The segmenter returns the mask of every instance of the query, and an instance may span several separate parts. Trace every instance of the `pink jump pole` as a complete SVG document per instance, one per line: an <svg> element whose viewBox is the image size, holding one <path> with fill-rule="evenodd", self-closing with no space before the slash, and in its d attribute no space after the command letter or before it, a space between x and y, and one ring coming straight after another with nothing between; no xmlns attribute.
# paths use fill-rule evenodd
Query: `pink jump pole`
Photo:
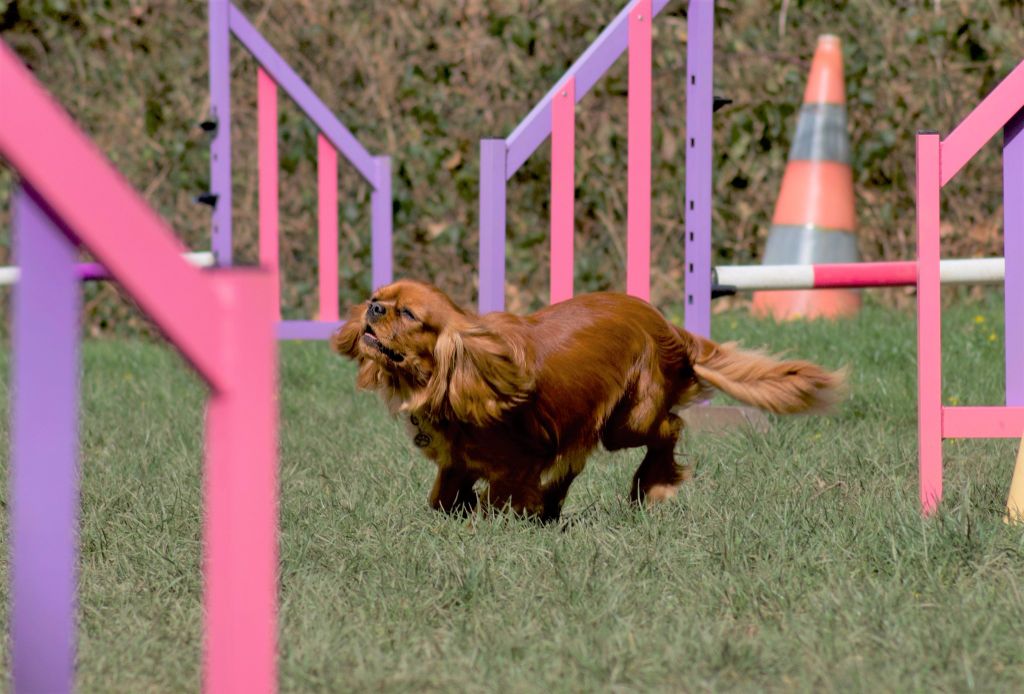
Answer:
<svg viewBox="0 0 1024 694"><path fill-rule="evenodd" d="M940 139L939 134L930 132L917 134L916 190L917 226L918 399L919 477L919 494L923 512L929 514L933 512L942 495L942 400L940 273L939 226L940 222Z"/></svg>
<svg viewBox="0 0 1024 694"><path fill-rule="evenodd" d="M224 314L219 326L222 354L231 355L220 364L223 387L214 390L207 411L204 544L206 629L204 691L246 694L276 691L277 481L277 383L274 369L267 366L276 362L275 313L280 310L276 288L260 270L213 273L208 279L221 304L235 309Z"/></svg>
<svg viewBox="0 0 1024 694"><path fill-rule="evenodd" d="M257 72L258 181L259 234L258 250L260 266L271 272L278 306L277 316L280 320L279 215L279 171L277 117L277 86L269 74L260 67Z"/></svg>
<svg viewBox="0 0 1024 694"><path fill-rule="evenodd" d="M638 0L630 11L628 22L628 106L627 241L627 293L645 300L650 298L651 191L652 47L652 0Z"/></svg>
<svg viewBox="0 0 1024 694"><path fill-rule="evenodd" d="M551 163L550 244L550 304L573 298L574 247L575 119L575 78L570 76L553 97L552 109Z"/></svg>
<svg viewBox="0 0 1024 694"><path fill-rule="evenodd" d="M338 271L338 193L337 152L323 134L318 134L318 219L319 317L319 321L339 321Z"/></svg>

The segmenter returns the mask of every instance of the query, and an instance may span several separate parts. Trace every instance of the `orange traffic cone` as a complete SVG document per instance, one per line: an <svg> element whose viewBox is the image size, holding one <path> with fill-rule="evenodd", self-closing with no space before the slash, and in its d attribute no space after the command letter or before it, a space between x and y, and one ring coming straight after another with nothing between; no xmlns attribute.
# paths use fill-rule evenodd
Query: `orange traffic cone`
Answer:
<svg viewBox="0 0 1024 694"><path fill-rule="evenodd" d="M765 265L857 262L859 257L854 231L856 222L849 144L846 126L846 113L841 43L837 36L825 35L819 37L797 126L775 209L763 261ZM754 292L753 311L759 315L772 315L778 320L795 318L836 317L854 315L860 308L860 291L849 289L807 290Z"/></svg>

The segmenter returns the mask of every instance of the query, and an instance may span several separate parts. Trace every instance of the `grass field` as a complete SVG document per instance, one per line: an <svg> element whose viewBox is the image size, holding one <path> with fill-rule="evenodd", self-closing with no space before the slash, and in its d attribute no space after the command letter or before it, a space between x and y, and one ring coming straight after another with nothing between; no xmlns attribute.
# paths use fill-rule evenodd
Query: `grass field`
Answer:
<svg viewBox="0 0 1024 694"><path fill-rule="evenodd" d="M282 353L280 680L283 691L919 691L1024 690L1022 532L1000 521L1016 447L1015 441L946 443L946 497L939 515L924 521L917 510L914 322L911 315L870 307L851 323L776 326L729 313L714 318L716 338L735 338L853 369L851 398L835 417L775 420L771 432L689 436L679 452L696 464L696 478L674 502L647 512L630 506L624 495L641 453L598 454L569 495L566 524L548 528L506 517L469 523L428 511L425 502L432 472L373 396L353 392L353 368L318 344L285 344ZM201 644L200 493L202 387L171 351L138 342L88 342L84 345L82 506L79 683L84 692L183 691L198 688ZM961 404L999 404L1002 396L1002 307L996 299L950 309L945 317L945 398ZM4 552L2 618L7 639L7 556ZM1 668L10 671L7 643Z"/></svg>

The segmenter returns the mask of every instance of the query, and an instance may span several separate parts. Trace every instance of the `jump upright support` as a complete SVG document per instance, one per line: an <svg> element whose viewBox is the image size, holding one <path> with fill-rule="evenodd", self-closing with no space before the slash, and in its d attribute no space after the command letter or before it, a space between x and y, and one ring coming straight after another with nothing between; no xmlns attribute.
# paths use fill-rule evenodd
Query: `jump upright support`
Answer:
<svg viewBox="0 0 1024 694"><path fill-rule="evenodd" d="M318 128L318 281L319 309L315 320L281 320L276 331L280 339L326 339L338 326L337 156L339 152L371 187L371 241L372 287L388 284L393 277L392 254L392 194L390 158L372 155L337 118L230 0L209 0L209 32L211 115L209 123L213 136L210 143L211 191L205 198L213 205L211 244L218 266L229 267L233 264L231 174L231 104L230 43L233 35L258 62L258 146L260 263L272 273L279 288L280 280L278 245L277 88L282 89Z"/></svg>
<svg viewBox="0 0 1024 694"><path fill-rule="evenodd" d="M576 105L625 51L629 57L627 209L627 292L645 299L650 298L652 55L652 23L669 0L632 0L555 84L507 138L481 140L479 208L480 238L478 309L483 312L505 309L506 184L550 134L552 147L550 301L565 300L573 295L573 238L575 111ZM711 116L713 109L712 76L714 0L689 0L687 60L686 235L686 328L706 336L710 328Z"/></svg>
<svg viewBox="0 0 1024 694"><path fill-rule="evenodd" d="M937 132L918 133L917 138L918 358L919 491L923 512L933 513L942 496L942 441L946 438L1021 438L1024 433L1024 314L1020 309L1024 294L1024 169L1024 65L1022 61L944 140ZM1005 342L1006 401L1004 406L980 407L951 407L942 405L941 316L940 293L940 252L941 190L1000 128L1004 134L1003 163L1004 168Z"/></svg>
<svg viewBox="0 0 1024 694"><path fill-rule="evenodd" d="M20 180L13 207L13 232L21 276L14 293L10 464L12 684L15 692L69 692L74 686L78 497L78 386L81 291L76 257L79 244L93 254L210 386L204 472L204 686L209 692L269 692L276 689L277 495L276 343L270 279L262 269L201 271L183 258L184 249L168 226L126 182L5 45L0 43L0 155L10 163Z"/></svg>

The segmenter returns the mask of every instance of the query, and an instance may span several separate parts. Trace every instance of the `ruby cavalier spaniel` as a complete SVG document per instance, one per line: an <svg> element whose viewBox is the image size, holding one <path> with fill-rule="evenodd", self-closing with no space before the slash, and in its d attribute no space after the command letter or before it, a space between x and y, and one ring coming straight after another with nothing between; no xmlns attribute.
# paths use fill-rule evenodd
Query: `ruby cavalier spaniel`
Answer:
<svg viewBox="0 0 1024 694"><path fill-rule="evenodd" d="M671 324L649 303L620 293L585 294L522 317L502 312L479 315L459 307L438 288L404 279L378 290L371 299L350 309L345 323L332 338L332 349L358 363L357 386L380 394L393 413L405 413L415 445L438 466L429 500L431 507L453 513L470 512L478 506L511 508L517 512L545 520L557 519L572 481L583 471L589 454L600 444L610 451L646 445L646 454L634 476L629 493L634 502L656 502L673 497L692 470L675 462L674 449L684 423L676 413L717 389L738 400L771 412L784 414L821 411L839 400L844 392L844 373L826 370L808 361L784 360L701 338Z"/></svg>

